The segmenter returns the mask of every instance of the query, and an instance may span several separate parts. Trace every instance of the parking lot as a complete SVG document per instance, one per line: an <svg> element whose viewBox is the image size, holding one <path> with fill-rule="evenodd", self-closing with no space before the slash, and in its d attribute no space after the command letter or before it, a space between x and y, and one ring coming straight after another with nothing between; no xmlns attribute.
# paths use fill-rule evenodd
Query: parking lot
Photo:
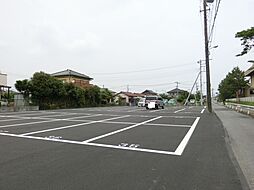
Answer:
<svg viewBox="0 0 254 190"><path fill-rule="evenodd" d="M151 110L145 110L144 108L128 107L119 107L117 108L100 108L80 109L30 112L10 113L2 113L0 124L0 135L38 140L52 141L62 143L78 144L81 145L136 151L181 156L197 125L204 108L183 108Z"/></svg>
<svg viewBox="0 0 254 190"><path fill-rule="evenodd" d="M141 189L161 190L168 189L224 189L237 190L241 189L240 181L233 164L227 152L224 137L224 131L220 122L214 114L208 114L204 107L169 107L164 109L150 110L141 107L106 107L102 108L91 108L22 112L12 112L0 113L0 170L5 172L0 172L0 190L19 189L25 190L86 189L114 189L118 190Z"/></svg>

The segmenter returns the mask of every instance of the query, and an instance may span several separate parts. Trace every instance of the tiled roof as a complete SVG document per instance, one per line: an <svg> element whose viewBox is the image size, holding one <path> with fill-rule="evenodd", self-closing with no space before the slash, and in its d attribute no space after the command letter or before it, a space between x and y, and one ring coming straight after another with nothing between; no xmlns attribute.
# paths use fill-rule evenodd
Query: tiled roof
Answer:
<svg viewBox="0 0 254 190"><path fill-rule="evenodd" d="M77 72L69 69L62 71L51 74L51 76L57 77L58 76L73 76L85 79L91 80L94 78L91 78L88 76Z"/></svg>
<svg viewBox="0 0 254 190"><path fill-rule="evenodd" d="M179 92L177 93L182 92L185 90L183 90L176 88L172 90L167 92L168 93L176 93Z"/></svg>
<svg viewBox="0 0 254 190"><path fill-rule="evenodd" d="M146 91L142 92L142 94L152 94L156 95L157 93L151 90L144 90Z"/></svg>

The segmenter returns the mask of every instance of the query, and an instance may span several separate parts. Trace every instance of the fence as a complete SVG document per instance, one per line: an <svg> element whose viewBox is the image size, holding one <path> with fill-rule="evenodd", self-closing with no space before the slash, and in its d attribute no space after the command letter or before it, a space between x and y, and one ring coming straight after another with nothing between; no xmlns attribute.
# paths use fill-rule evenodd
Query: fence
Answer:
<svg viewBox="0 0 254 190"><path fill-rule="evenodd" d="M227 99L227 101L237 102L239 100L241 102L254 102L254 97L245 97L241 98L237 99L238 98Z"/></svg>
<svg viewBox="0 0 254 190"><path fill-rule="evenodd" d="M14 97L14 111L34 111L39 110L39 106L32 106L28 105L28 104L25 100L23 95L21 94L16 94Z"/></svg>

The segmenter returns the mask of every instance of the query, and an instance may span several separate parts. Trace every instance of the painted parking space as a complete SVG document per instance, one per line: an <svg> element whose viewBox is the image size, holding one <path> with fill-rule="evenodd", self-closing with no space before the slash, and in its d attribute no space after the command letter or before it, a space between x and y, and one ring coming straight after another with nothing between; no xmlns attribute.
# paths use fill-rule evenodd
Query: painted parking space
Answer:
<svg viewBox="0 0 254 190"><path fill-rule="evenodd" d="M20 118L19 120L13 120L15 119L11 120L5 121L0 122L0 128L4 128L13 126L24 125L31 124L35 123L34 124L47 121L48 120L38 119L25 119Z"/></svg>
<svg viewBox="0 0 254 190"><path fill-rule="evenodd" d="M78 141L81 142L88 139L107 133L124 128L128 126L127 124L115 125L104 123L92 123L94 124L84 125L80 125L76 127L70 128L61 129L59 130L50 131L40 132L39 130L39 133L27 134L29 136L44 137L48 137L52 136L61 137L61 139L68 140Z"/></svg>
<svg viewBox="0 0 254 190"><path fill-rule="evenodd" d="M175 125L179 125L181 128L181 125L186 126L191 126L194 121L195 121L196 117L189 118L189 117L163 117L158 120L152 121L148 123L153 124L162 124L167 125L165 124Z"/></svg>
<svg viewBox="0 0 254 190"><path fill-rule="evenodd" d="M127 147L132 147L139 148L156 150L160 150L174 152L184 137L187 133L189 129L189 128L168 127L152 126L141 126L134 129L126 131L104 138L103 138L92 142L95 143L106 144Z"/></svg>
<svg viewBox="0 0 254 190"><path fill-rule="evenodd" d="M154 118L154 116L146 116L146 117L135 115L137 116L133 115L129 115L128 117L122 118L120 118L113 121L118 122L129 122L138 123L143 122L150 119Z"/></svg>
<svg viewBox="0 0 254 190"><path fill-rule="evenodd" d="M44 130L53 129L66 126L76 125L82 123L87 123L84 121L68 121L50 120L45 120L41 122L37 120L36 119L37 123L32 124L18 125L11 125L13 126L7 125L10 127L1 128L4 129L6 131L8 131L8 133L17 134L31 133L32 132Z"/></svg>
<svg viewBox="0 0 254 190"><path fill-rule="evenodd" d="M13 118L13 121L9 120L1 122L3 128L0 132L0 135L32 139L51 141L65 143L86 145L98 147L146 152L173 155L181 155L197 125L199 118L197 117L200 113L199 110L190 116L190 114L183 114L184 108L171 108L156 110L147 110L143 108L127 107L119 107L115 108L98 108L63 110L45 111L31 112L19 114L13 113L0 116L4 118ZM181 111L176 112L177 109Z"/></svg>

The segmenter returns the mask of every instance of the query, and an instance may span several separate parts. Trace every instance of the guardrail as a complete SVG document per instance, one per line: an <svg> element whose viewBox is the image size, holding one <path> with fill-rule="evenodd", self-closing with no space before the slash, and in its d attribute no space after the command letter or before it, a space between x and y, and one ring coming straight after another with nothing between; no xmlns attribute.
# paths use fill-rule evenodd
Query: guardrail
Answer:
<svg viewBox="0 0 254 190"><path fill-rule="evenodd" d="M226 107L230 107L229 108L237 111L238 112L244 113L245 114L250 115L254 117L254 106L242 105L243 104L231 103L227 102L226 105Z"/></svg>

